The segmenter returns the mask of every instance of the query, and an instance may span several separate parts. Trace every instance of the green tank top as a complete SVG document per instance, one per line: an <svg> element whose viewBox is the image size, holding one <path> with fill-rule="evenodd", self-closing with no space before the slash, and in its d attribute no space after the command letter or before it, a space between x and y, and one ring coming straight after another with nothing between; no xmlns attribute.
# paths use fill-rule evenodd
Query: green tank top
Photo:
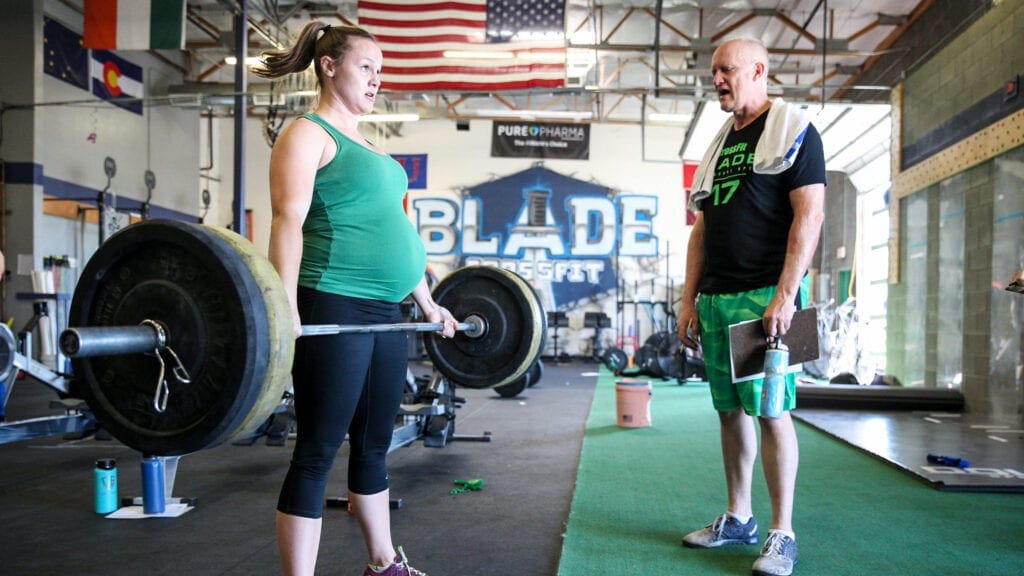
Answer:
<svg viewBox="0 0 1024 576"><path fill-rule="evenodd" d="M375 152L353 141L316 114L308 113L302 117L321 125L337 144L336 157L317 171L311 204L303 226L303 254L299 272L298 285L330 293L398 303L409 295L423 277L426 265L425 249L419 236L403 209L403 198L407 189L407 174L400 164L388 155Z"/></svg>

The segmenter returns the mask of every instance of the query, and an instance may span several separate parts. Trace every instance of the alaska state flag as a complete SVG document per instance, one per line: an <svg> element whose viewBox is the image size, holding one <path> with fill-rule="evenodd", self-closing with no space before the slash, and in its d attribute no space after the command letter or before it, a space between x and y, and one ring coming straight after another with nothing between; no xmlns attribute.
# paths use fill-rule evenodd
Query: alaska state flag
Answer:
<svg viewBox="0 0 1024 576"><path fill-rule="evenodd" d="M82 37L75 32L65 27L57 21L44 17L44 73L85 90L89 90L89 61L88 52L82 45Z"/></svg>
<svg viewBox="0 0 1024 576"><path fill-rule="evenodd" d="M90 62L92 93L98 97L108 101L115 105L140 115L144 114L142 100L144 96L142 68L117 56L112 52L101 50L92 50Z"/></svg>

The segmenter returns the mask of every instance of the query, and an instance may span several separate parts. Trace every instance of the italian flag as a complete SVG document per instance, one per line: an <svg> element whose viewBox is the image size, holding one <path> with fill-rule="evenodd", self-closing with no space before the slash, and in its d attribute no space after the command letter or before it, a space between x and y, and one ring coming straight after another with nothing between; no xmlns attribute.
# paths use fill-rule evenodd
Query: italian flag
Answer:
<svg viewBox="0 0 1024 576"><path fill-rule="evenodd" d="M83 46L91 49L120 50L184 49L185 0L85 0Z"/></svg>

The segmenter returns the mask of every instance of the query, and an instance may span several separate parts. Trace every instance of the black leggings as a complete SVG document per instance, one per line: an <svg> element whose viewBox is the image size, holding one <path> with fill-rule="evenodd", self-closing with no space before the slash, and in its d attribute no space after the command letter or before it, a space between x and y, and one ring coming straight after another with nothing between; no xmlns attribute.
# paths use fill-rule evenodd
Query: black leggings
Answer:
<svg viewBox="0 0 1024 576"><path fill-rule="evenodd" d="M297 439L290 466L280 493L277 510L287 514L310 518L321 518L323 509L328 475L347 431L350 443L348 487L352 493L364 495L376 494L388 488L386 457L391 441L395 418L402 399L407 369L407 335L403 332L302 337L297 340L293 370ZM299 287L298 306L303 324L369 324L402 322L399 304L337 295Z"/></svg>

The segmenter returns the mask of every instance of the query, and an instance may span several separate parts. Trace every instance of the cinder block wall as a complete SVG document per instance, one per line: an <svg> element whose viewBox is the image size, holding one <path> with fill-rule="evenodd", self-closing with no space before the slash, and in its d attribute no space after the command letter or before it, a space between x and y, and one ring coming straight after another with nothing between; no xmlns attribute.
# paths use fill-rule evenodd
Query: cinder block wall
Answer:
<svg viewBox="0 0 1024 576"><path fill-rule="evenodd" d="M888 373L896 376L904 386L921 386L925 384L929 279L929 260L934 258L934 244L930 244L929 217L931 198L937 196L938 185L933 185L900 200L900 281L889 286L887 309L886 369Z"/></svg>
<svg viewBox="0 0 1024 576"><path fill-rule="evenodd" d="M842 304L838 300L839 274L841 270L848 270L852 268L854 251L856 243L856 204L857 190L844 172L831 171L827 173L827 183L825 205L825 217L818 245L812 266L818 269L820 276L828 280L826 293L814 293L811 298L820 302L836 299L836 304Z"/></svg>
<svg viewBox="0 0 1024 576"><path fill-rule="evenodd" d="M990 399L991 302L993 273L992 266L993 237L992 232L994 192L993 187L993 172L994 162L989 161L967 171L965 237L963 343L963 382L961 388L969 410L989 414L1000 410Z"/></svg>
<svg viewBox="0 0 1024 576"><path fill-rule="evenodd" d="M911 72L904 82L903 137L905 145L914 142L958 113L991 93L1005 82L1024 71L1024 0L1000 0L990 11L964 30L944 48ZM960 19L964 16L955 10L930 10L941 18ZM928 44L928 31L917 25L914 29L915 38ZM937 29L958 29L955 23Z"/></svg>
<svg viewBox="0 0 1024 576"><path fill-rule="evenodd" d="M997 162L1016 164L1016 159L1024 159L1024 150L1017 148L900 199L900 279L890 286L888 302L887 369L906 384L937 385L944 351L939 349L940 341L950 346L950 338L939 338L944 316L961 314L961 335L959 343L961 350L962 389L969 412L1009 416L1024 414L1024 396L1018 376L993 376L995 368L1005 368L1005 358L997 363L992 353L1000 344L993 341L993 323L1020 325L1020 317L993 318L993 298L1005 298L1005 294L994 294L993 283L1008 281L1012 271L994 270L994 252L1012 253L1022 245L1021 237L1012 235L994 238L995 201L1002 195L1023 193L1015 181L996 182ZM904 84L901 132L903 147L928 136L939 126L1001 88L1005 82L1024 72L1024 0L1003 0L907 77ZM942 278L940 261L941 189L953 186L963 189L963 274L960 306L950 306L947 290L961 286Z"/></svg>
<svg viewBox="0 0 1024 576"><path fill-rule="evenodd" d="M993 298L1016 298L1020 296L993 289L994 283L1007 282L1012 274L1002 263L995 267L994 249L999 248L1002 253L1024 253L1024 237L1010 235L994 238L995 204L1001 195L1022 193L1020 188L1006 189L995 180L996 163L993 159L901 199L901 281L890 286L888 298L887 371L897 376L904 385L944 386L943 359L951 355L960 357L961 388L969 411L1002 416L1021 414L1024 401L1019 378L1006 364L1013 361L1013 349L1003 352L1009 355L996 365L992 350L1006 348L993 333L993 323L1016 325L1024 338L1020 305L1008 315L994 311ZM951 186L961 190L964 195L962 277L951 279L943 276L940 260L943 252L941 229L944 220L940 209L942 188ZM1018 148L1000 158L1015 165L1024 161L1024 149ZM961 325L956 339L940 334L944 324L957 324ZM949 354L942 345L958 345L960 354ZM961 293L950 296L949 291L958 287Z"/></svg>

